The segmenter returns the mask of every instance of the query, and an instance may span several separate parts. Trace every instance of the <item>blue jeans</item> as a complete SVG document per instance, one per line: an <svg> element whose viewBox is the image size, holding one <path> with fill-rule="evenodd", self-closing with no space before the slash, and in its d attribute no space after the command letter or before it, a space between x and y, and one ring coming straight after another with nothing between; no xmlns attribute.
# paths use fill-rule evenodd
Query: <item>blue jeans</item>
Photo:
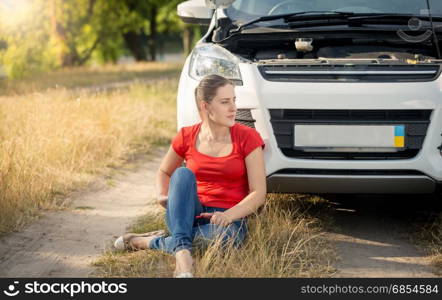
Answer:
<svg viewBox="0 0 442 300"><path fill-rule="evenodd" d="M196 177L192 171L184 167L180 167L172 174L169 185L167 209L166 210L166 224L171 235L166 237L158 237L153 239L149 244L149 248L154 249L158 249L173 254L180 250L185 249L192 251L192 246L193 242L198 242L204 245L208 245L212 241L219 238L223 246L230 241L235 247L239 247L245 238L247 230L245 218L234 222L227 226L223 226L211 224L209 219L201 218L196 218L200 213L205 212L225 211L227 209L202 206L197 195Z"/></svg>

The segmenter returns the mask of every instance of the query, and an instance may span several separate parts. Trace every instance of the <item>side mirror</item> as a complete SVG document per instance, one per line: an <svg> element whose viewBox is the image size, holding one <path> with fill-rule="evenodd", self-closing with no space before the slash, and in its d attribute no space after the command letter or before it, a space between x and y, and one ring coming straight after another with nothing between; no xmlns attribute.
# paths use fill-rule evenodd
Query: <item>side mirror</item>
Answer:
<svg viewBox="0 0 442 300"><path fill-rule="evenodd" d="M179 4L177 7L177 14L185 23L192 24L209 25L211 21L213 14L214 10L207 7L205 0L190 0Z"/></svg>

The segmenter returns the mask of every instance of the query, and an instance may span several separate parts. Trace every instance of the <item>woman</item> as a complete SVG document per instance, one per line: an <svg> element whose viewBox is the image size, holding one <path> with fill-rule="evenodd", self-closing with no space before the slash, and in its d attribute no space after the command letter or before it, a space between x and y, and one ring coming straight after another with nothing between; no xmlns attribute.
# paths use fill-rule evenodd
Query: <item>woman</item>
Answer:
<svg viewBox="0 0 442 300"><path fill-rule="evenodd" d="M127 234L117 239L114 246L120 249L159 249L175 255L176 260L175 277L193 277L192 241L196 240L208 242L218 238L224 243L231 242L236 246L240 246L246 235L246 217L254 212L265 203L266 184L263 154L264 142L256 130L235 122L236 110L234 84L226 78L216 75L209 75L202 79L195 91L196 102L202 122L191 126L182 128L173 140L171 145L160 166L157 176L158 201L166 210L166 222L171 235L166 238L161 230L145 234ZM186 168L179 166L186 160Z"/></svg>

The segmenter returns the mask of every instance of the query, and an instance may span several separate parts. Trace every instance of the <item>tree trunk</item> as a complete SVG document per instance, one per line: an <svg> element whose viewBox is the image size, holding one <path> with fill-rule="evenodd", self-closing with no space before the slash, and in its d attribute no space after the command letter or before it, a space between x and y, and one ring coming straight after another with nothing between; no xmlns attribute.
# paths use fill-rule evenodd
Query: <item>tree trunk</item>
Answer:
<svg viewBox="0 0 442 300"><path fill-rule="evenodd" d="M147 61L148 57L147 52L145 47L146 45L146 41L147 37L144 33L144 31L142 34L138 34L135 32L128 32L122 35L125 41L127 47L132 54L135 60L138 61Z"/></svg>
<svg viewBox="0 0 442 300"><path fill-rule="evenodd" d="M149 17L150 29L150 37L148 43L149 47L150 57L152 61L156 61L157 53L157 49L156 45L157 41L157 20L158 8L156 5L152 5L150 11Z"/></svg>
<svg viewBox="0 0 442 300"><path fill-rule="evenodd" d="M67 44L67 39L65 30L63 26L58 22L57 13L57 5L56 0L51 0L50 4L51 14L51 24L53 39L57 45L58 52L57 55L58 64L63 67L67 64L69 64L70 59L68 57L69 48Z"/></svg>
<svg viewBox="0 0 442 300"><path fill-rule="evenodd" d="M79 65L81 61L81 59L79 55L75 44L71 41L69 41L67 30L63 24L58 21L57 14L57 4L59 4L57 0L51 0L50 4L51 14L51 23L53 39L57 45L58 51L57 55L58 63L61 67L68 67L72 66Z"/></svg>

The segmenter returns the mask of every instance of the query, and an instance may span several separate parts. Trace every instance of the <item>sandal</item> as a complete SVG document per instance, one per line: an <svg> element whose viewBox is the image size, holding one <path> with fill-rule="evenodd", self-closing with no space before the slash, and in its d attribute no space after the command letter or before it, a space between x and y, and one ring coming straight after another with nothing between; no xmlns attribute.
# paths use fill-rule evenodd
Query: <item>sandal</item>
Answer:
<svg viewBox="0 0 442 300"><path fill-rule="evenodd" d="M154 231L146 233L139 234L133 233L127 233L117 238L114 243L114 247L119 250L138 250L137 248L132 245L130 243L133 238L138 237L142 237L161 236L165 235L165 231L163 230L156 230L158 231Z"/></svg>
<svg viewBox="0 0 442 300"><path fill-rule="evenodd" d="M192 273L190 272L182 272L177 274L173 277L178 278L192 278L194 277Z"/></svg>

